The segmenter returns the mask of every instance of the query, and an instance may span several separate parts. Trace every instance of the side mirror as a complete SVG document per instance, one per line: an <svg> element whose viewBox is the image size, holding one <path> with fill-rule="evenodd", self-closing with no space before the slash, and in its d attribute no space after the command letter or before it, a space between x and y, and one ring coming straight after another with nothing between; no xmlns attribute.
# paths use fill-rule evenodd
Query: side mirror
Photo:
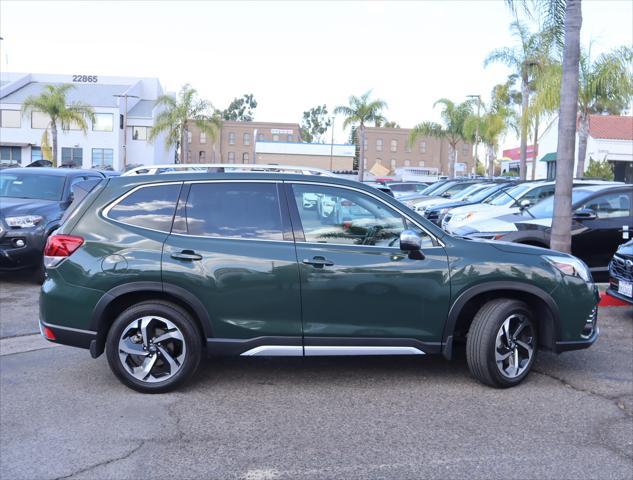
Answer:
<svg viewBox="0 0 633 480"><path fill-rule="evenodd" d="M519 202L519 207L521 211L526 209L530 207L532 204L532 202L531 201L527 199L524 199Z"/></svg>
<svg viewBox="0 0 633 480"><path fill-rule="evenodd" d="M597 218L597 214L594 210L587 208L583 208L576 210L573 214L573 218L577 220L592 220Z"/></svg>
<svg viewBox="0 0 633 480"><path fill-rule="evenodd" d="M447 192L446 192L442 194L441 193L441 197L446 198L450 198L451 194Z"/></svg>

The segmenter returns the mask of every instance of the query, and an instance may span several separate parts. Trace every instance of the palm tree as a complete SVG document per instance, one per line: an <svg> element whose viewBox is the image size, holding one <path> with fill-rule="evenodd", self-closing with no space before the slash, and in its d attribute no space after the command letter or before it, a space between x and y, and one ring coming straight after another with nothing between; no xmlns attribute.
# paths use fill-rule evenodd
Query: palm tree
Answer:
<svg viewBox="0 0 633 480"><path fill-rule="evenodd" d="M449 145L449 175L452 179L455 175L455 169L457 145L460 142L472 141L473 137L468 130L466 125L469 118L473 116L473 112L472 101L467 101L457 104L446 98L442 98L434 103L434 108L438 104L443 106L441 117L443 121L443 125L433 122L423 122L415 126L410 132L408 141L410 146L420 137L432 137L442 139L446 139Z"/></svg>
<svg viewBox="0 0 633 480"><path fill-rule="evenodd" d="M353 95L348 98L348 105L338 106L334 109L334 114L341 114L346 117L343 124L343 129L351 125L358 125L357 130L359 134L360 153L359 157L359 181L364 181L365 161L364 143L365 135L365 127L368 123L372 123L376 125L382 124L385 120L382 114L382 110L388 107L386 102L380 99L370 100L371 89L359 97Z"/></svg>
<svg viewBox="0 0 633 480"><path fill-rule="evenodd" d="M513 69L521 81L521 97L520 162L520 178L525 181L527 168L527 146L529 123L529 111L531 87L537 74L549 60L550 52L554 37L550 28L532 34L524 23L516 21L511 24L511 31L518 40L518 45L512 48L507 47L494 50L486 57L484 63L485 67L492 63L502 63Z"/></svg>
<svg viewBox="0 0 633 480"><path fill-rule="evenodd" d="M500 140L506 133L511 128L515 126L514 113L511 109L500 103L496 102L493 96L493 101L489 110L484 113L481 117L473 116L467 119L465 129L468 137L477 132L486 149L486 156L488 164L488 175L492 178L494 175L494 163L497 153Z"/></svg>
<svg viewBox="0 0 633 480"><path fill-rule="evenodd" d="M212 141L216 139L221 126L220 116L214 111L212 106L208 101L198 98L196 90L187 84L182 87L177 99L169 95L162 95L157 100L157 105L164 108L157 116L149 137L151 142L161 134L166 134L166 149L173 147L180 148L179 157L180 163L187 163L189 125L193 124Z"/></svg>
<svg viewBox="0 0 633 480"><path fill-rule="evenodd" d="M36 96L30 96L24 100L21 114L26 115L36 112L40 112L48 116L50 121L44 131L41 142L43 154L52 161L54 167L58 166L58 123L64 130L72 126L79 128L86 135L88 128L87 119L95 121L94 111L89 105L82 102L67 102L67 92L75 87L70 84L62 84L60 85L48 85L44 86L43 92ZM49 140L49 128L52 138L52 149Z"/></svg>
<svg viewBox="0 0 633 480"><path fill-rule="evenodd" d="M576 173L577 178L584 176L586 152L589 130L589 115L605 113L619 115L627 106L633 95L633 79L630 74L633 57L633 48L624 46L601 55L595 61L591 60L590 49L581 51L579 69L578 120L578 161ZM543 80L544 85L538 99L541 104L556 105L560 104L561 81L562 74L560 64L557 68L553 68Z"/></svg>

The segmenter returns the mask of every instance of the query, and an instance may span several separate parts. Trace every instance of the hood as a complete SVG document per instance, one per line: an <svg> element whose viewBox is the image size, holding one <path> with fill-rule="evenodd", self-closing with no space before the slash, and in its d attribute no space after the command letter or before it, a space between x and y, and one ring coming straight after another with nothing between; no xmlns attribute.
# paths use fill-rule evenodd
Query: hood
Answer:
<svg viewBox="0 0 633 480"><path fill-rule="evenodd" d="M454 201L449 198L437 197L431 197L421 201L412 202L414 206L419 208L424 207L427 209L438 207L440 207L445 204L454 203Z"/></svg>
<svg viewBox="0 0 633 480"><path fill-rule="evenodd" d="M518 230L512 218L506 218L509 216L504 216L502 217L496 217L484 219L467 224L469 225L464 225L463 229L468 229L468 233L509 232Z"/></svg>
<svg viewBox="0 0 633 480"><path fill-rule="evenodd" d="M623 255L633 256L633 240L630 240L619 247L617 251L618 254Z"/></svg>
<svg viewBox="0 0 633 480"><path fill-rule="evenodd" d="M28 215L40 215L46 218L51 218L51 214L55 219L61 215L61 202L56 201L33 199L28 199L8 197L2 197L0 200L0 216L5 218L10 217Z"/></svg>

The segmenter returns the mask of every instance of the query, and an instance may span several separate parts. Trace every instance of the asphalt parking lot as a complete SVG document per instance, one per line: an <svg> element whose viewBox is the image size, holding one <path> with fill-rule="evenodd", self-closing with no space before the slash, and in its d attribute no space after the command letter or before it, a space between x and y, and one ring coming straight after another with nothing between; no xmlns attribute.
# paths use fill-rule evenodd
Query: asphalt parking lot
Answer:
<svg viewBox="0 0 633 480"><path fill-rule="evenodd" d="M559 355L541 353L535 370L521 386L508 390L494 390L476 383L469 374L462 351L454 362L431 358L228 359L204 363L193 381L177 393L148 396L124 388L110 372L104 357L92 361L87 351L49 344L37 336L37 287L25 276L0 277L0 479L122 479L203 478L207 479L446 478L633 478L633 308L601 308L600 313L601 338L591 349Z"/></svg>

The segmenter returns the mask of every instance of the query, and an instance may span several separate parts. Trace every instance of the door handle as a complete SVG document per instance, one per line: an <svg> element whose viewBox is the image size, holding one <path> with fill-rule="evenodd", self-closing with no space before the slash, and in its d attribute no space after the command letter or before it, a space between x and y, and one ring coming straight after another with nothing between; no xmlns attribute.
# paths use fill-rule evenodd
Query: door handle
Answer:
<svg viewBox="0 0 633 480"><path fill-rule="evenodd" d="M180 252L176 252L171 254L171 258L172 258L180 260L191 261L201 260L202 259L202 255L200 255L191 250L184 250Z"/></svg>
<svg viewBox="0 0 633 480"><path fill-rule="evenodd" d="M335 263L321 256L316 256L311 259L303 259L302 263L314 266L316 268L322 268L325 266L333 266L334 264Z"/></svg>

